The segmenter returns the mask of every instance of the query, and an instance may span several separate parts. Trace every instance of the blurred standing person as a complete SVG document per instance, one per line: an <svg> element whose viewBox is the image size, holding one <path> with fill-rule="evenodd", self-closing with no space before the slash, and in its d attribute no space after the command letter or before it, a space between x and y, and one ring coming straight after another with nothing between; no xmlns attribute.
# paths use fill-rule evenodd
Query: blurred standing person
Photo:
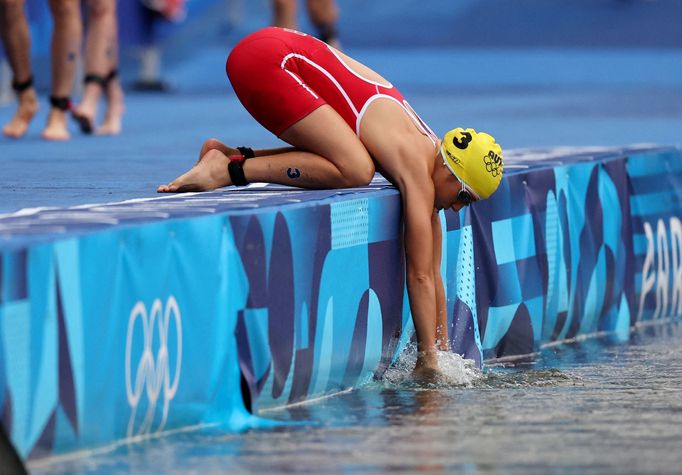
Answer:
<svg viewBox="0 0 682 475"><path fill-rule="evenodd" d="M25 11L25 0L0 0L0 33L6 52L13 76L12 87L17 94L18 104L15 116L3 127L3 134L8 137L19 138L25 134L31 121L38 110L38 99L34 86L30 59L31 49L31 38Z"/></svg>
<svg viewBox="0 0 682 475"><path fill-rule="evenodd" d="M183 20L186 15L186 0L141 0L142 4L151 10L157 13L167 20L173 22L178 22Z"/></svg>
<svg viewBox="0 0 682 475"><path fill-rule="evenodd" d="M51 50L52 62L52 90L50 98L51 107L46 127L43 132L43 138L47 140L69 140L70 136L67 125L67 115L70 110L84 133L93 133L99 98L103 93L108 103L104 121L96 133L114 135L120 133L123 110L123 93L117 73L118 55L118 44L116 12L116 0L88 0L86 4L88 17L88 34L86 39L85 74L84 80L85 86L82 102L76 107L72 109L70 96L77 68L77 62L80 52L83 28L80 7L80 0L50 0L49 4L54 20L54 27Z"/></svg>
<svg viewBox="0 0 682 475"><path fill-rule="evenodd" d="M161 77L162 58L156 32L156 25L162 22L178 23L184 20L186 16L185 0L141 0L142 12L142 29L144 33L143 43L139 55L140 67L137 81L132 86L135 90L143 92L167 92L171 90L171 85Z"/></svg>
<svg viewBox="0 0 682 475"><path fill-rule="evenodd" d="M95 130L94 126L100 97L103 93L108 103L103 122L95 131L100 135L116 135L121 133L124 97L118 74L118 34L116 10L116 0L88 0L88 29L86 37L84 89L80 104L74 108L73 115L84 133L91 133Z"/></svg>
<svg viewBox="0 0 682 475"><path fill-rule="evenodd" d="M336 24L338 20L339 10L336 4L335 0L306 0L307 8L310 20L317 30L317 38L338 49L340 48L340 44ZM273 25L294 30L298 30L297 13L297 4L298 0L272 0L273 4Z"/></svg>

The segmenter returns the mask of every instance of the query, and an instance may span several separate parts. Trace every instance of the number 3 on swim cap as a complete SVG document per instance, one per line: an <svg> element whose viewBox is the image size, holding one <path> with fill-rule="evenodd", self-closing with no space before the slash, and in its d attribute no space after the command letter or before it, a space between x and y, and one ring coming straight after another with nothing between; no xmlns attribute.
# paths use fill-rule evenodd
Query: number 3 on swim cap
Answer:
<svg viewBox="0 0 682 475"><path fill-rule="evenodd" d="M459 149L463 150L467 148L472 139L472 137L471 133L465 131L461 131L463 132L460 132L462 136L463 137L461 141L455 136L453 136L452 143L453 141L453 145Z"/></svg>

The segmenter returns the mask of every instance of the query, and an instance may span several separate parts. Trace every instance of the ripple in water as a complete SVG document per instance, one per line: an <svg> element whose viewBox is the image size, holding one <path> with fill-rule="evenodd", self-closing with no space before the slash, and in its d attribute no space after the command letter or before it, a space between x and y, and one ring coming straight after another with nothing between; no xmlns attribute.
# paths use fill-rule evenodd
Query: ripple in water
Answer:
<svg viewBox="0 0 682 475"><path fill-rule="evenodd" d="M575 374L555 368L531 369L522 369L514 368L513 370L494 368L486 370L483 376L474 383L473 387L478 389L527 388L566 386L577 386L585 384L583 378Z"/></svg>

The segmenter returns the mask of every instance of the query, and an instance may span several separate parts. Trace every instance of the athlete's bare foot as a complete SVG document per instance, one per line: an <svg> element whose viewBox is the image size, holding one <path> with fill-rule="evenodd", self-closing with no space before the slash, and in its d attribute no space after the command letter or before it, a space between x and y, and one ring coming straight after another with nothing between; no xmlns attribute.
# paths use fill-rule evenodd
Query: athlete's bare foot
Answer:
<svg viewBox="0 0 682 475"><path fill-rule="evenodd" d="M420 352L418 356L416 364L412 374L415 379L421 382L430 383L437 383L442 380L442 373L438 364L437 353L433 350L428 352Z"/></svg>
<svg viewBox="0 0 682 475"><path fill-rule="evenodd" d="M77 106L73 108L72 113L74 120L78 123L82 133L90 134L94 131L99 99L101 94L101 85L94 83L86 83L81 101Z"/></svg>
<svg viewBox="0 0 682 475"><path fill-rule="evenodd" d="M54 107L49 112L47 124L42 134L43 139L54 141L64 141L70 139L70 134L67 128L67 121L66 112Z"/></svg>
<svg viewBox="0 0 682 475"><path fill-rule="evenodd" d="M161 185L157 188L157 192L162 193L168 193L198 191L207 191L230 185L231 183L228 171L229 158L219 150L213 149L207 152L200 160L200 161L187 172L166 185Z"/></svg>
<svg viewBox="0 0 682 475"><path fill-rule="evenodd" d="M438 368L422 367L416 367L413 371L412 375L415 381L420 383L433 384L439 384L444 381L444 377L442 372Z"/></svg>
<svg viewBox="0 0 682 475"><path fill-rule="evenodd" d="M117 135L121 133L122 129L122 117L124 113L124 95L119 80L116 78L110 81L107 87L107 108L103 122L96 132L99 135Z"/></svg>
<svg viewBox="0 0 682 475"><path fill-rule="evenodd" d="M22 137L27 132L29 124L37 112L39 107L37 95L35 89L31 88L22 92L18 97L18 103L17 110L14 116L3 128L3 134L8 137L17 139Z"/></svg>

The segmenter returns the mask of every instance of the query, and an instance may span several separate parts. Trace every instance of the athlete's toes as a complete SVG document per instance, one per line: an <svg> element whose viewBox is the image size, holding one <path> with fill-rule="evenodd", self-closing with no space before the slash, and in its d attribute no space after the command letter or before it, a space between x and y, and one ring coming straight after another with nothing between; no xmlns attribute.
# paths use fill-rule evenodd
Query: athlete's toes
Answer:
<svg viewBox="0 0 682 475"><path fill-rule="evenodd" d="M172 193L176 191L177 191L178 186L173 183L169 183L171 184L165 184L161 185L157 188L157 192L160 193Z"/></svg>

